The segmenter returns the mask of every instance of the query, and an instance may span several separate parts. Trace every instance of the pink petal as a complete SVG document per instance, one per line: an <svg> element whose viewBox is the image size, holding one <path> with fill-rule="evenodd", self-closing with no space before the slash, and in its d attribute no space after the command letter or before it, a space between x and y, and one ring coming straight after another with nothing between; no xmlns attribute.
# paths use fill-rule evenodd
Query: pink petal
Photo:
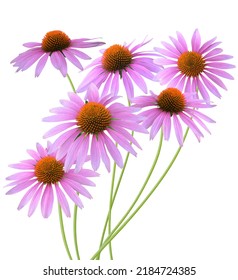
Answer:
<svg viewBox="0 0 238 280"><path fill-rule="evenodd" d="M127 75L126 71L123 70L122 79L123 79L123 83L125 87L126 92L129 100L134 97L134 90L133 85L129 77L128 78L128 73Z"/></svg>
<svg viewBox="0 0 238 280"><path fill-rule="evenodd" d="M98 102L99 100L99 94L98 87L93 83L91 83L88 87L87 92L85 96L85 99L89 101L90 102Z"/></svg>
<svg viewBox="0 0 238 280"><path fill-rule="evenodd" d="M82 202L70 185L65 181L62 183L61 183L64 190L70 198L79 208L83 208L83 206Z"/></svg>
<svg viewBox="0 0 238 280"><path fill-rule="evenodd" d="M78 68L81 70L83 70L83 67L81 63L80 62L71 51L70 49L65 49L64 52L65 55L68 60Z"/></svg>
<svg viewBox="0 0 238 280"><path fill-rule="evenodd" d="M45 55L41 57L41 58L38 62L36 66L35 73L35 77L38 77L41 73L46 64L47 61L49 56L47 52Z"/></svg>
<svg viewBox="0 0 238 280"><path fill-rule="evenodd" d="M91 162L93 170L97 170L99 168L100 160L100 150L99 150L97 137L94 135L93 134L91 145Z"/></svg>
<svg viewBox="0 0 238 280"><path fill-rule="evenodd" d="M37 183L28 190L23 197L19 204L17 209L19 210L21 209L29 202L36 192L37 189L40 184L38 181Z"/></svg>
<svg viewBox="0 0 238 280"><path fill-rule="evenodd" d="M78 150L78 151L76 150L77 155L76 162L75 172L78 172L82 167L86 160L88 154L89 144L89 136L86 136L82 135L83 141L81 142L81 146ZM68 155L67 156L68 158Z"/></svg>
<svg viewBox="0 0 238 280"><path fill-rule="evenodd" d="M103 139L108 151L109 151L110 154L118 166L121 168L123 167L123 160L121 155L117 147L116 146L106 134L102 133L101 132L100 137Z"/></svg>
<svg viewBox="0 0 238 280"><path fill-rule="evenodd" d="M47 185L42 196L41 203L41 211L44 218L48 218L50 215L52 211L54 198L52 187L52 185L51 184L47 184Z"/></svg>
<svg viewBox="0 0 238 280"><path fill-rule="evenodd" d="M40 199L43 188L43 185L40 185L38 189L35 193L32 200L31 201L28 212L28 216L30 217L34 212L35 211Z"/></svg>
<svg viewBox="0 0 238 280"><path fill-rule="evenodd" d="M199 49L201 44L201 37L199 32L198 29L196 29L193 34L192 39L192 51L197 52L198 52Z"/></svg>
<svg viewBox="0 0 238 280"><path fill-rule="evenodd" d="M160 129L163 123L164 117L165 117L165 113L163 112L159 114L155 119L151 127L150 134L150 139L154 139L154 138Z"/></svg>
<svg viewBox="0 0 238 280"><path fill-rule="evenodd" d="M166 112L163 122L163 130L164 138L165 140L169 140L170 136L171 128L171 117L169 112Z"/></svg>
<svg viewBox="0 0 238 280"><path fill-rule="evenodd" d="M109 173L110 171L110 160L108 156L105 148L103 138L102 140L99 136L98 141L98 146L101 156L103 162L105 166L108 171Z"/></svg>
<svg viewBox="0 0 238 280"><path fill-rule="evenodd" d="M128 68L128 70L127 70L130 76L140 89L145 93L147 93L147 86L145 82L141 77L136 71L133 71Z"/></svg>
<svg viewBox="0 0 238 280"><path fill-rule="evenodd" d="M177 139L180 146L183 146L183 133L181 124L176 114L173 114L173 121L175 133Z"/></svg>
<svg viewBox="0 0 238 280"><path fill-rule="evenodd" d="M61 190L58 184L56 184L55 187L57 198L60 205L67 217L70 217L71 216L70 211L69 205L67 200L64 194Z"/></svg>

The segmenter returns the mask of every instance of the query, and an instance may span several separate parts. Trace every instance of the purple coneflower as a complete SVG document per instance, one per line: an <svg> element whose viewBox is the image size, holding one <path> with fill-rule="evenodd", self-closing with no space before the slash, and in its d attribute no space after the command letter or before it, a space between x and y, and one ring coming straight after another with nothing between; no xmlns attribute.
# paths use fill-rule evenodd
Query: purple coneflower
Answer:
<svg viewBox="0 0 238 280"><path fill-rule="evenodd" d="M215 105L206 104L204 100L196 98L196 93L187 93L183 94L181 91L176 88L167 88L158 95L154 94L151 90L151 96L145 96L135 97L133 100L134 106L141 108L148 107L152 107L139 114L143 119L142 124L147 128L151 127L150 132L150 139L154 138L162 126L165 141L166 140L169 140L171 131L171 122L173 121L174 130L178 141L179 145L183 146L183 131L181 121L187 125L193 132L199 141L203 135L197 125L198 124L204 129L210 133L203 121L204 120L210 123L214 121L196 109L205 108L210 108Z"/></svg>
<svg viewBox="0 0 238 280"><path fill-rule="evenodd" d="M180 32L177 32L177 39L170 37L173 44L162 42L165 49L156 47L155 49L162 57L155 60L155 63L161 64L166 67L156 75L159 81L160 80L162 85L167 84L168 87L175 87L186 92L194 92L198 90L208 103L210 99L209 92L219 98L222 97L216 86L218 86L226 90L227 89L225 85L219 77L229 79L233 79L233 77L223 69L228 69L233 68L236 66L223 62L233 57L225 54L221 54L223 50L216 47L222 42L216 42L216 37L208 41L201 45L201 39L199 31L196 29L193 34L191 42L192 50L190 51L184 38Z"/></svg>
<svg viewBox="0 0 238 280"><path fill-rule="evenodd" d="M15 173L5 179L13 181L6 186L15 186L6 193L9 194L14 194L27 189L27 191L20 202L18 210L22 209L29 201L30 203L28 214L30 217L34 212L41 200L41 211L44 218L48 218L52 212L54 196L55 195L66 216L70 217L70 208L66 198L65 194L81 209L83 206L82 202L78 195L82 195L88 198L92 198L90 194L83 185L94 186L96 185L86 177L94 177L99 175L96 172L88 169L82 169L76 174L72 168L66 172L63 168L64 164L64 159L58 160L54 152L49 152L52 143L49 143L46 149L39 144L36 145L37 150L27 150L28 154L33 158L24 160L19 163L10 165L10 167L21 170L21 172Z"/></svg>
<svg viewBox="0 0 238 280"><path fill-rule="evenodd" d="M67 66L66 59L68 60L81 70L84 70L78 58L86 60L91 59L88 55L83 52L78 50L78 48L86 48L98 46L105 44L102 42L91 42L91 39L84 38L71 40L65 33L59 30L55 30L47 33L44 37L41 43L37 42L29 42L22 45L30 49L20 54L14 59L10 62L14 64L12 66L18 67L17 71L23 71L27 69L31 66L38 60L35 71L35 76L38 77L41 73L49 57L53 66L62 73L63 77L67 75Z"/></svg>
<svg viewBox="0 0 238 280"><path fill-rule="evenodd" d="M107 92L117 95L119 90L119 80L122 80L129 100L134 96L134 91L133 82L145 93L147 93L147 86L143 78L154 80L154 73L157 73L161 67L153 63L154 56L157 56L156 52L140 51L139 49L151 41L149 40L136 45L132 48L131 43L127 45L123 45L115 44L104 50L102 55L96 59L88 66L84 69L93 68L87 75L79 86L76 92L81 92L85 91L90 83L94 83L99 87L104 83L102 95L109 93Z"/></svg>
<svg viewBox="0 0 238 280"><path fill-rule="evenodd" d="M50 137L62 132L65 132L59 136L53 144L53 150L58 150L57 154L59 158L66 156L65 165L64 167L66 171L76 162L76 171L80 170L88 154L91 158L92 169L97 170L102 160L109 172L110 170L110 161L108 156L108 152L119 167L123 167L123 162L121 154L115 142L127 151L136 156L136 151L132 148L131 143L140 148L137 142L127 130L148 133L143 126L139 124L139 118L134 113L133 108L125 106L119 103L111 103L119 97L111 95L99 96L98 88L93 83L89 87L85 97L85 101L75 93L68 93L69 100L60 100L63 107L51 109L51 112L56 114L45 118L44 121L56 122L60 121L65 123L60 124L49 131L44 135L45 138Z"/></svg>

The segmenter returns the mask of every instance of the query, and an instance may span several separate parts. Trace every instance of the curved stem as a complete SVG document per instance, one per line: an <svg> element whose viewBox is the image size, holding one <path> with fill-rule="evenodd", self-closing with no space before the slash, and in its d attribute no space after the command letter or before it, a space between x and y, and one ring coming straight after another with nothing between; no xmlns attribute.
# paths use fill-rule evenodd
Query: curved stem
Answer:
<svg viewBox="0 0 238 280"><path fill-rule="evenodd" d="M124 176L125 168L126 168L130 153L128 152L125 159L124 165L121 171L116 188L115 189L115 190L112 201L112 207L113 205L118 192L120 184L122 180L123 174ZM106 218L102 234L100 242L100 244L99 249L103 243L104 238L106 231L107 226L109 218L109 212ZM99 253L96 259L99 260L100 258L100 253Z"/></svg>
<svg viewBox="0 0 238 280"><path fill-rule="evenodd" d="M131 205L127 211L123 216L114 229L114 231L120 226L129 214L139 199L145 188L153 172L159 157L161 151L163 139L163 134L161 129L160 140L157 152L151 167L149 172L139 192ZM112 231L111 235L113 233Z"/></svg>
<svg viewBox="0 0 238 280"><path fill-rule="evenodd" d="M111 219L113 203L113 196L114 186L115 178L116 168L116 164L114 161L112 176L111 188L110 195L109 207L108 216L108 235L112 234L111 233ZM109 244L110 261L111 260L113 260L112 245L111 241Z"/></svg>
<svg viewBox="0 0 238 280"><path fill-rule="evenodd" d="M74 243L76 255L78 260L80 260L80 256L78 247L77 232L77 218L78 208L75 204L74 208L73 223L73 233ZM67 76L67 77L72 89L75 94L76 92L76 90L72 81L68 73Z"/></svg>
<svg viewBox="0 0 238 280"><path fill-rule="evenodd" d="M63 219L62 214L62 210L60 205L58 203L58 209L59 217L60 225L61 233L64 245L67 253L70 260L72 260L72 258L68 245L66 238L64 227Z"/></svg>
<svg viewBox="0 0 238 280"><path fill-rule="evenodd" d="M180 146L177 150L171 161L167 167L162 175L154 186L149 193L136 209L123 224L119 223L118 224L112 231L110 236L108 236L102 245L99 249L93 256L91 259L91 260L95 259L100 252L107 246L109 242L117 236L117 235L129 222L138 212L142 207L148 200L160 184L171 168L176 159L180 152L182 147ZM184 142L186 138L189 130L189 128L187 128L187 129L184 136Z"/></svg>
<svg viewBox="0 0 238 280"><path fill-rule="evenodd" d="M111 210L113 206L115 200L120 186L123 175L124 175L125 169L126 168L130 153L128 152L127 152L124 164L119 177L117 185L115 191L114 196L112 191L111 193L110 208L106 218L102 234L100 242L100 244L99 248L100 248L103 242L106 231L107 225L111 219ZM114 175L113 173L112 181L113 180L112 184L113 182L112 188L114 185L115 173ZM127 103L128 101L128 106L132 106L128 98ZM100 252L97 257L97 260L101 259L100 258ZM132 131L132 136L134 135L134 131ZM110 252L110 256L112 260L112 255ZM114 164L114 169L116 166L114 162ZM111 249L109 247L109 249L111 253ZM111 242L110 245L111 247ZM110 233L109 234L110 236Z"/></svg>
<svg viewBox="0 0 238 280"><path fill-rule="evenodd" d="M73 230L74 242L76 255L78 260L80 260L79 250L78 248L77 233L77 218L78 208L76 204L74 207L74 211L73 226Z"/></svg>
<svg viewBox="0 0 238 280"><path fill-rule="evenodd" d="M71 79L69 75L67 73L67 77L72 89L75 94L76 92L76 90Z"/></svg>

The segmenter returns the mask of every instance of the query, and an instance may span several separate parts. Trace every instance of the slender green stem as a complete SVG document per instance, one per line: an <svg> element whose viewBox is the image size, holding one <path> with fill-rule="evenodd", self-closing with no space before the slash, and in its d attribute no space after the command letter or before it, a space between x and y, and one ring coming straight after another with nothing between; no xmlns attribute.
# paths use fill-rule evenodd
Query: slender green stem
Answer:
<svg viewBox="0 0 238 280"><path fill-rule="evenodd" d="M109 203L108 220L108 235L112 234L111 233L111 223L112 215L113 199L114 186L115 180L116 168L116 164L114 161L112 176L111 186L110 197ZM112 245L111 241L109 244L109 247L110 259L113 260Z"/></svg>
<svg viewBox="0 0 238 280"><path fill-rule="evenodd" d="M180 152L182 147L180 146L177 150L171 161L167 167L162 175L154 186L148 194L144 199L129 217L123 224L119 223L118 224L112 231L110 236L108 236L102 245L99 249L93 256L91 259L91 260L95 259L100 252L107 246L110 241L114 239L117 235L129 222L138 212L142 207L148 200L160 184L169 171L173 165L176 159ZM184 142L186 138L189 130L189 128L187 128L187 129L184 136Z"/></svg>
<svg viewBox="0 0 238 280"><path fill-rule="evenodd" d="M161 129L160 141L159 143L157 152L151 167L149 172L142 186L142 187L131 205L127 211L118 223L114 230L118 228L123 222L129 214L139 199L145 188L153 172L159 157L161 151L163 139L163 134ZM103 244L100 244L100 248L101 246Z"/></svg>
<svg viewBox="0 0 238 280"><path fill-rule="evenodd" d="M67 77L73 91L74 92L76 93L76 90L71 79L69 75L67 73Z"/></svg>
<svg viewBox="0 0 238 280"><path fill-rule="evenodd" d="M74 207L73 224L73 233L74 243L76 255L78 260L80 260L80 256L79 252L77 236L77 220L78 208L76 204ZM67 77L73 91L74 92L76 93L76 90L72 81L68 73L67 76Z"/></svg>
<svg viewBox="0 0 238 280"><path fill-rule="evenodd" d="M115 200L120 186L123 175L124 175L125 169L126 168L130 153L128 152L127 152L124 164L119 177L118 182L116 187L115 192L110 203L110 210L109 208L110 213L108 212L105 222L101 238L100 243L99 249L101 245L102 245L106 231L106 230L109 220L110 219L112 218L108 216L112 215L111 214L111 210L113 206ZM132 106L128 98L127 103L128 101L128 106ZM100 258L100 252L97 257L97 260L101 259ZM132 131L132 136L134 135L134 131ZM113 177L115 180L115 175L114 173ZM113 180L113 184L114 186L114 182ZM115 167L115 162L114 165Z"/></svg>
<svg viewBox="0 0 238 280"><path fill-rule="evenodd" d="M112 201L112 206L110 207L113 207L114 202L118 192L119 188L120 185L126 168L130 153L128 152L125 159L124 165L121 171L116 188L115 189L115 190ZM99 249L103 243L104 238L106 231L107 226L109 217L109 213L106 218L106 219L103 230L100 242L100 244ZM101 259L100 258L100 252L97 257L97 260Z"/></svg>
<svg viewBox="0 0 238 280"><path fill-rule="evenodd" d="M72 258L68 245L65 233L63 219L62 214L62 210L60 205L58 203L58 208L59 218L61 233L64 245L67 253L70 260L72 260Z"/></svg>
<svg viewBox="0 0 238 280"><path fill-rule="evenodd" d="M80 260L80 256L78 247L77 234L77 218L78 208L76 204L74 207L74 211L73 226L73 230L74 242L76 255L78 260Z"/></svg>

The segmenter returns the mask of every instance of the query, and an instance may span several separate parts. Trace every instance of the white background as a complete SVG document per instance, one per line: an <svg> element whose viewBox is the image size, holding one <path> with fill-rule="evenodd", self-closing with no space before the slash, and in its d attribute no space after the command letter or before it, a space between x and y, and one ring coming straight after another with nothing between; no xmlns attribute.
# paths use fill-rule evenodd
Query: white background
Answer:
<svg viewBox="0 0 238 280"><path fill-rule="evenodd" d="M17 73L9 62L24 50L23 43L33 41L40 42L46 32L57 29L64 31L71 39L83 37L93 38L100 37L109 45L116 43L120 44L134 40L139 43L146 36L155 38L148 48L161 46L160 42L169 40L168 36L176 36L176 31L183 33L189 44L194 29L198 28L204 42L216 36L226 54L234 55L234 59L230 62L237 65L237 10L235 6L236 1L174 1L131 1L127 0L113 1L100 0L74 1L49 0L35 1L29 0L15 1L9 0L1 3L0 12L1 34L0 61L0 120L1 124L0 167L0 259L0 271L1 279L49 279L42 276L42 269L50 265L56 267L68 265L75 268L86 264L95 265L87 261L94 253L97 248L108 205L110 178L104 168L100 168L101 177L95 181L98 187L90 189L93 196L92 200L83 199L85 207L79 214L79 243L82 262L68 262L61 238L56 203L50 219L43 219L39 208L30 219L27 215L27 207L20 211L16 209L23 193L5 197L6 177L15 172L7 165L27 158L26 149L34 149L36 142L45 143L41 136L54 124L45 124L40 120L49 114L49 109L58 106L60 98L66 98L66 93L71 90L68 81L48 62L39 78L34 78L35 65L24 72ZM238 88L237 77L237 69L228 71L235 77L235 81L225 81L228 91L221 90L222 100L213 99L218 106L207 111L208 115L216 120L216 124L209 125L212 135L206 133L200 144L191 132L173 168L154 195L131 222L113 241L113 246L115 261L108 264L108 249L102 256L101 264L109 267L118 266L134 269L138 266L197 266L197 276L182 279L238 279L238 225L238 194L237 161L238 154L237 119ZM147 137L138 134L137 138L143 147L143 151L138 151L137 159L131 157L113 213L114 225L130 204L149 170L158 141L158 137L149 142ZM177 146L173 133L171 141L164 144L162 159L148 188L152 186ZM83 77L75 67L69 66L69 73L76 87ZM70 247L74 256L72 237L72 221L68 218L66 226ZM99 48L84 50L95 59L99 53ZM153 89L158 91L162 88L157 84L152 84Z"/></svg>

